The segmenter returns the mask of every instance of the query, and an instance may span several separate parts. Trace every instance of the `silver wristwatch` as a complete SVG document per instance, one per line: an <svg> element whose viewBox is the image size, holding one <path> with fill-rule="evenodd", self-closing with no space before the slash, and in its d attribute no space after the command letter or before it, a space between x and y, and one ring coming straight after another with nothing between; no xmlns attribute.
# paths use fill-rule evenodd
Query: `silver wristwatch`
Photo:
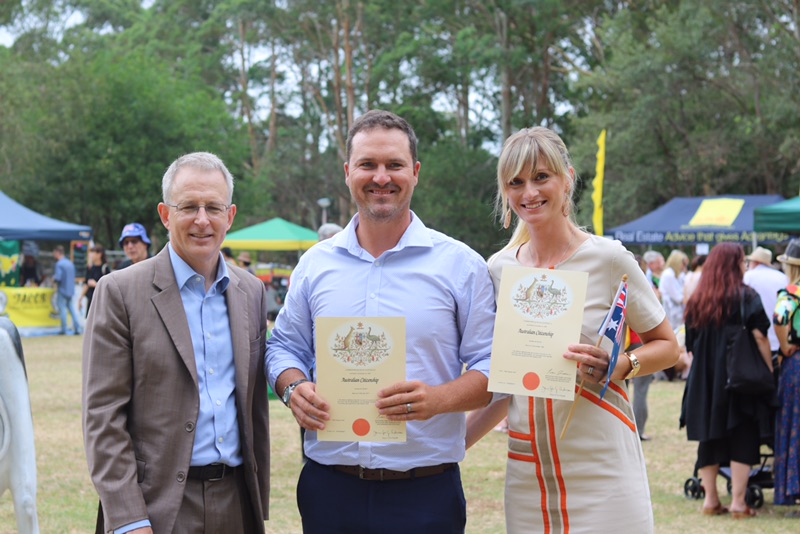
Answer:
<svg viewBox="0 0 800 534"><path fill-rule="evenodd" d="M282 402L287 406L289 406L289 402L292 394L294 390L297 386L301 384L310 381L304 378L292 383L285 388L282 397Z"/></svg>

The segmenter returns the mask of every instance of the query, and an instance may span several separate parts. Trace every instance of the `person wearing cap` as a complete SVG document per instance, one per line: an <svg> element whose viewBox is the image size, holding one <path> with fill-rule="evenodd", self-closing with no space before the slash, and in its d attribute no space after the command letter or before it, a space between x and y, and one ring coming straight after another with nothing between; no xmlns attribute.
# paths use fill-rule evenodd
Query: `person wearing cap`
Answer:
<svg viewBox="0 0 800 534"><path fill-rule="evenodd" d="M744 275L744 283L756 290L761 298L764 308L769 313L775 309L778 291L785 288L789 282L786 275L772 267L772 252L764 247L757 247L746 259L748 263L748 269ZM771 323L767 334L773 356L777 356L780 344L773 325Z"/></svg>
<svg viewBox="0 0 800 534"><path fill-rule="evenodd" d="M134 221L134 223L126 224L119 239L119 244L128 258L122 262L117 269L122 269L149 258L150 256L149 250L151 242L143 225Z"/></svg>
<svg viewBox="0 0 800 534"><path fill-rule="evenodd" d="M795 505L800 497L800 407L800 329L800 314L795 313L800 306L800 240L792 239L784 253L777 258L788 277L789 284L779 292L773 318L776 333L780 343L780 371L778 393L780 406L777 413L774 449L774 505ZM799 517L795 511L793 517Z"/></svg>
<svg viewBox="0 0 800 534"><path fill-rule="evenodd" d="M252 262L251 256L249 252L244 251L239 254L237 259L241 266L248 272L255 275L255 269L251 266Z"/></svg>
<svg viewBox="0 0 800 534"><path fill-rule="evenodd" d="M268 395L264 364L266 333L266 295L261 281L222 259L221 246L238 210L232 202L233 177L220 159L213 154L203 152L184 155L170 165L162 180L162 201L157 208L162 223L169 233L169 243L154 257L100 278L89 314L83 351L82 419L88 468L101 502L96 533L225 532L235 534L263 534L268 515L270 459Z"/></svg>

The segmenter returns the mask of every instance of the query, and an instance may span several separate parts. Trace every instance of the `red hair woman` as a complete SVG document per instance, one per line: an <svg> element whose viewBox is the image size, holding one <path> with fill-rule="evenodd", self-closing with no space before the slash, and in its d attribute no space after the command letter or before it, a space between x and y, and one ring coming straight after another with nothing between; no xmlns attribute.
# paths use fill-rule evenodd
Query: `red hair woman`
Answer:
<svg viewBox="0 0 800 534"><path fill-rule="evenodd" d="M699 442L696 463L705 493L703 514L718 515L730 511L733 517L738 519L752 517L756 513L745 502L746 489L752 464L758 463L761 439L771 436L771 396L759 397L740 394L727 389L727 351L734 334L742 323L751 331L766 363L772 369L770 344L766 336L770 323L757 292L744 284L745 258L742 245L722 242L713 248L704 265L702 279L686 305L686 346L694 358L685 388L681 417L681 427L686 426L688 440ZM731 469L732 501L728 509L720 503L716 485L720 466L729 464Z"/></svg>

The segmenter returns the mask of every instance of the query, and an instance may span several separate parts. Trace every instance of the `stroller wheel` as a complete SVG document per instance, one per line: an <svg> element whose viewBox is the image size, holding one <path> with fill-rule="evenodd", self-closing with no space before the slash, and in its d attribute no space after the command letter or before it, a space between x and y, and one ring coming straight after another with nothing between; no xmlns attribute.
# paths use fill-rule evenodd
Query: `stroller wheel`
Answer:
<svg viewBox="0 0 800 534"><path fill-rule="evenodd" d="M747 489L745 496L745 501L748 506L755 509L761 508L763 506L764 502L763 490L760 486L755 484L750 484Z"/></svg>
<svg viewBox="0 0 800 534"><path fill-rule="evenodd" d="M702 486L699 478L693 477L686 480L684 486L684 494L686 498L697 500L701 499L705 497L705 492Z"/></svg>

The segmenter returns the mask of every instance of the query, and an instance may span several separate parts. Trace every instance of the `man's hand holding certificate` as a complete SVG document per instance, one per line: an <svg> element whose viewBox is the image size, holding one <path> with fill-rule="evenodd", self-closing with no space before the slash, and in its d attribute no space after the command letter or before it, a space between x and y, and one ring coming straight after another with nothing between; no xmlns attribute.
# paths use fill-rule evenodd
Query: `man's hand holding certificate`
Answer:
<svg viewBox="0 0 800 534"><path fill-rule="evenodd" d="M562 358L569 344L579 342L588 275L582 272L527 268L519 266L508 266L503 269L497 301L497 312L493 340L489 391L558 399L573 400L575 392L576 363Z"/></svg>
<svg viewBox="0 0 800 534"><path fill-rule="evenodd" d="M380 415L375 405L378 391L398 382L406 380L405 317L318 317L316 321L317 393L330 403L330 420L326 422L325 429L318 432L318 440L326 441L404 442L406 438L406 422L389 421L385 416Z"/></svg>

